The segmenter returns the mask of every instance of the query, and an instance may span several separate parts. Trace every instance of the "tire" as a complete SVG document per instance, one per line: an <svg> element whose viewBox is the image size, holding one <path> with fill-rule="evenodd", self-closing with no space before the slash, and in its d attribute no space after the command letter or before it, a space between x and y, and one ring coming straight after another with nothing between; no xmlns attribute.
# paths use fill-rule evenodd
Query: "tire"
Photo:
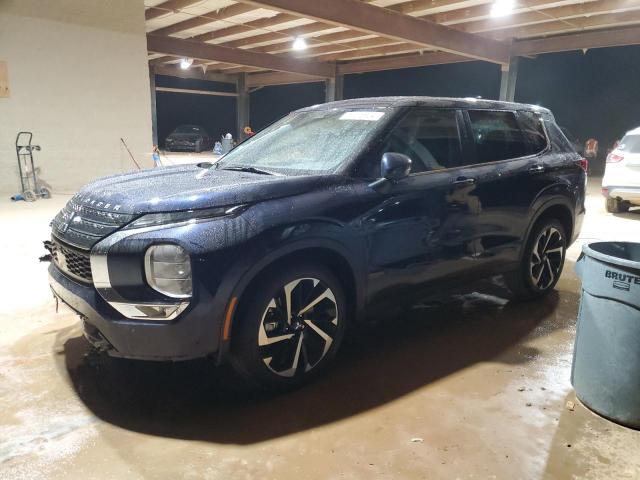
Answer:
<svg viewBox="0 0 640 480"><path fill-rule="evenodd" d="M44 199L50 199L51 197L51 191L46 187L40 187L40 196Z"/></svg>
<svg viewBox="0 0 640 480"><path fill-rule="evenodd" d="M629 211L630 204L622 201L616 198L611 198L609 197L605 199L605 207L607 212L612 213L623 213Z"/></svg>
<svg viewBox="0 0 640 480"><path fill-rule="evenodd" d="M610 213L619 213L620 211L620 202L618 199L614 198L607 197L605 200L605 207L607 212Z"/></svg>
<svg viewBox="0 0 640 480"><path fill-rule="evenodd" d="M34 202L37 198L35 192L32 190L25 190L22 194L25 201L30 202Z"/></svg>
<svg viewBox="0 0 640 480"><path fill-rule="evenodd" d="M346 302L343 288L335 276L323 266L312 264L298 264L263 276L251 285L241 301L235 322L237 326L232 338L231 361L236 371L260 386L271 389L286 390L300 386L318 375L328 366L338 350L343 338L346 325ZM289 307L290 315L287 315L287 297Z"/></svg>
<svg viewBox="0 0 640 480"><path fill-rule="evenodd" d="M543 218L536 223L530 233L518 269L505 275L505 282L516 300L532 300L546 295L554 289L561 275L566 254L567 244L566 234L563 226L558 220L551 218Z"/></svg>

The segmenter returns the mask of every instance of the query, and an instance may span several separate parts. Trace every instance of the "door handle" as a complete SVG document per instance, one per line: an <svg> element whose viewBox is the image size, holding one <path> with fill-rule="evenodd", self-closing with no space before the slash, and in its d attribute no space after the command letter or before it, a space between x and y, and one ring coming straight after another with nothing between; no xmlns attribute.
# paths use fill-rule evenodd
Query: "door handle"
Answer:
<svg viewBox="0 0 640 480"><path fill-rule="evenodd" d="M532 173L541 173L545 171L545 166L541 164L537 164L529 168L529 172Z"/></svg>
<svg viewBox="0 0 640 480"><path fill-rule="evenodd" d="M460 187L469 186L475 184L475 178L459 177L453 182L453 187Z"/></svg>

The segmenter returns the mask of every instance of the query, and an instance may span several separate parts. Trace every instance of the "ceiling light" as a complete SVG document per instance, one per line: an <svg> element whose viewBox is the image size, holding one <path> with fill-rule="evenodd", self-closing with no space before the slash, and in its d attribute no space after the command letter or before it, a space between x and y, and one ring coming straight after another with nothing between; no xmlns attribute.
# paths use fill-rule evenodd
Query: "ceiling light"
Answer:
<svg viewBox="0 0 640 480"><path fill-rule="evenodd" d="M307 44L306 40L302 37L296 37L293 42L292 46L293 50L299 51L308 49L307 48Z"/></svg>
<svg viewBox="0 0 640 480"><path fill-rule="evenodd" d="M514 0L495 0L491 8L490 13L491 17L500 17L505 16L511 14L514 8Z"/></svg>
<svg viewBox="0 0 640 480"><path fill-rule="evenodd" d="M182 58L180 61L180 68L184 70L189 69L190 67L193 63L193 59L189 58Z"/></svg>

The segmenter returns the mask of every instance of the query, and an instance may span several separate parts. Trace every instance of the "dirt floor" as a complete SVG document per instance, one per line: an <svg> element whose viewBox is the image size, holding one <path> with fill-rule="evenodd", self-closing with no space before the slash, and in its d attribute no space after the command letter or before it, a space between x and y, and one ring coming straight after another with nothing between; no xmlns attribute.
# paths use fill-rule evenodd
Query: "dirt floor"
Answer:
<svg viewBox="0 0 640 480"><path fill-rule="evenodd" d="M511 304L499 281L491 281L457 293L441 304L424 304L372 328L359 329L349 337L333 369L315 383L290 395L249 395L228 368L215 368L207 361L172 364L143 363L111 359L92 354L80 332L78 318L63 305L57 314L47 284L46 265L37 261L48 233L48 222L69 198L60 196L33 204L0 202L0 246L5 264L0 286L3 309L0 313L0 479L159 478L265 479L444 478L536 479L541 478L640 478L640 433L603 420L577 403L569 381L580 286L573 269L581 245L573 245L557 293L536 304ZM579 243L595 239L639 239L640 211L616 216L605 213L597 179L590 185L589 212Z"/></svg>

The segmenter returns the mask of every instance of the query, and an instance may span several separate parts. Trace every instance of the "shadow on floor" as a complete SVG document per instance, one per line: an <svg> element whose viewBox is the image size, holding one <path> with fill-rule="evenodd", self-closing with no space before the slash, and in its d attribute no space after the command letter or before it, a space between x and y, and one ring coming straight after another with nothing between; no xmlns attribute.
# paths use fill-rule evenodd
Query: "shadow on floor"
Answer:
<svg viewBox="0 0 640 480"><path fill-rule="evenodd" d="M632 207L628 212L620 213L614 213L613 215L618 218L640 220L640 208L636 208Z"/></svg>
<svg viewBox="0 0 640 480"><path fill-rule="evenodd" d="M572 322L575 315L554 315L560 296L555 292L543 300L526 304L505 303L506 290L487 282L450 298L446 303L418 305L407 312L372 326L360 327L349 333L332 368L315 382L298 391L277 395L249 391L228 367L215 367L207 360L175 363L158 363L118 360L90 353L88 343L80 336L62 338L65 366L78 396L95 415L105 421L130 430L167 437L237 444L250 444L317 427L361 413L384 404L469 366L486 361L521 364L538 357L537 351L520 343L526 336L545 335ZM577 294L563 293L563 301L577 305Z"/></svg>

